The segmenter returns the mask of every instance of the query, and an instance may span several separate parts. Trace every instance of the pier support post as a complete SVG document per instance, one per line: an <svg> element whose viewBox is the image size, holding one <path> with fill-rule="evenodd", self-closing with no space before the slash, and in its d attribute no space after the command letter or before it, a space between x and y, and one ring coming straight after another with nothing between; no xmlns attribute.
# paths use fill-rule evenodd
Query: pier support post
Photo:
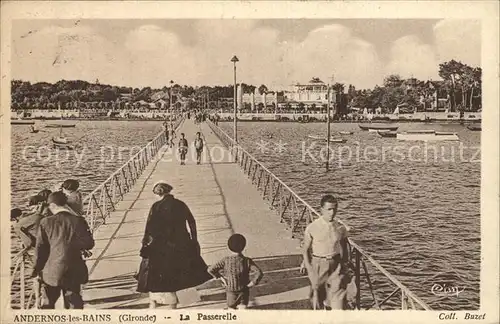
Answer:
<svg viewBox="0 0 500 324"><path fill-rule="evenodd" d="M360 284L360 270L361 266L360 262L361 257L360 253L356 248L355 253L355 273L356 293L356 307L358 310L361 309L360 296L361 289Z"/></svg>

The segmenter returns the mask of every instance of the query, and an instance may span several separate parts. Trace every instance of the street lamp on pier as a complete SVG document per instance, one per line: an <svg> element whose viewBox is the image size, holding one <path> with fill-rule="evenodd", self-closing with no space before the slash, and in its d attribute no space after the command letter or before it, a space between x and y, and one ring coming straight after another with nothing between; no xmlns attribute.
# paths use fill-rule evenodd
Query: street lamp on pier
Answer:
<svg viewBox="0 0 500 324"><path fill-rule="evenodd" d="M237 96L236 69L236 64L239 60L235 54L230 61L233 62L234 70L234 96L233 100L234 108L234 132L233 137L236 144L237 142Z"/></svg>
<svg viewBox="0 0 500 324"><path fill-rule="evenodd" d="M170 108L172 111L172 99L173 87L174 81L172 80L171 79L170 84Z"/></svg>
<svg viewBox="0 0 500 324"><path fill-rule="evenodd" d="M173 108L172 110L172 93L173 93L172 89L174 82L173 80L170 80L170 93L169 97L170 105L169 103L170 117L170 123L172 127Z"/></svg>

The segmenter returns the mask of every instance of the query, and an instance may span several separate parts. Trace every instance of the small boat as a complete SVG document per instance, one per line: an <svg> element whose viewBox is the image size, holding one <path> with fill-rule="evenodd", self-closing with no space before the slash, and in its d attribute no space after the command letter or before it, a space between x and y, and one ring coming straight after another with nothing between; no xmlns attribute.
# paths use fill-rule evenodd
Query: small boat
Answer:
<svg viewBox="0 0 500 324"><path fill-rule="evenodd" d="M415 141L455 141L459 140L458 134L450 132L421 132L419 133L415 132L409 133L411 132L405 132L403 133L398 133L396 136L398 140Z"/></svg>
<svg viewBox="0 0 500 324"><path fill-rule="evenodd" d="M467 128L472 131L481 131L482 129L482 128L481 124L471 124L473 125L468 125Z"/></svg>
<svg viewBox="0 0 500 324"><path fill-rule="evenodd" d="M397 132L393 131L377 131L378 134L382 137L392 138L396 138L397 136Z"/></svg>
<svg viewBox="0 0 500 324"><path fill-rule="evenodd" d="M52 138L53 144L54 149L61 149L70 150L74 150L75 148L72 144L68 144L58 143L53 140Z"/></svg>
<svg viewBox="0 0 500 324"><path fill-rule="evenodd" d="M40 131L37 129L35 129L33 125L29 128L31 128L30 133L37 133Z"/></svg>
<svg viewBox="0 0 500 324"><path fill-rule="evenodd" d="M48 124L44 126L47 128L71 128L76 126L76 124Z"/></svg>
<svg viewBox="0 0 500 324"><path fill-rule="evenodd" d="M35 123L35 121L29 120L18 119L14 119L9 123L12 125L34 125Z"/></svg>
<svg viewBox="0 0 500 324"><path fill-rule="evenodd" d="M347 139L340 138L330 137L330 143L343 143L347 142ZM327 140L326 137L314 135L308 135L308 138L316 140L326 141Z"/></svg>
<svg viewBox="0 0 500 324"><path fill-rule="evenodd" d="M434 130L409 130L404 133L415 134L433 134L437 132Z"/></svg>
<svg viewBox="0 0 500 324"><path fill-rule="evenodd" d="M363 130L374 131L382 130L391 131L395 131L400 127L398 126L392 126L388 125L385 123L373 123L365 125L358 124L358 127Z"/></svg>
<svg viewBox="0 0 500 324"><path fill-rule="evenodd" d="M53 143L60 144L69 144L70 142L67 138L63 137L54 137L56 138L52 138Z"/></svg>
<svg viewBox="0 0 500 324"><path fill-rule="evenodd" d="M339 131L339 134L344 135L351 135L355 132L349 131Z"/></svg>
<svg viewBox="0 0 500 324"><path fill-rule="evenodd" d="M75 147L67 138L63 137L54 137L56 138L52 138L52 142L54 149L58 149L73 150L75 149Z"/></svg>

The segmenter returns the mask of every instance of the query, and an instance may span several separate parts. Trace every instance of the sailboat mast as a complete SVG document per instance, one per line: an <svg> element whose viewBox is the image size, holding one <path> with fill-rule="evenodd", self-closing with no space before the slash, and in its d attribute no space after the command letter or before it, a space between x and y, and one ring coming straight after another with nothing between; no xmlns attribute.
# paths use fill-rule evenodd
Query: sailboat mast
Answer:
<svg viewBox="0 0 500 324"><path fill-rule="evenodd" d="M62 120L63 118L61 110L61 103L59 100L59 104L58 106L59 110L60 118L61 123L59 129L60 129L59 136L61 139L62 137Z"/></svg>

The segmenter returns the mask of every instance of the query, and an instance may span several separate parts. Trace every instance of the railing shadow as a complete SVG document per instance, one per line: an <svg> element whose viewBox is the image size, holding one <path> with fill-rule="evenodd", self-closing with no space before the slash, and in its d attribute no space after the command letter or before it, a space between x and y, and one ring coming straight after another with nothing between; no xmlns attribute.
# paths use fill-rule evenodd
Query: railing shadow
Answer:
<svg viewBox="0 0 500 324"><path fill-rule="evenodd" d="M310 309L310 305L306 295L295 296L286 298L296 298L296 300L283 302L259 304L256 298L266 297L273 298L271 296L291 291L295 291L309 286L309 280L307 276L300 273L301 255L287 255L262 258L255 258L254 260L258 267L264 272L264 276L261 282L256 286L251 289L250 295L251 303L255 305L248 308L259 309L298 309ZM201 303L211 302L215 304L216 302L223 303L226 299L226 293L219 280L213 280L197 287L201 294ZM209 290L208 294L204 294L203 289Z"/></svg>
<svg viewBox="0 0 500 324"><path fill-rule="evenodd" d="M303 239L303 233L306 226L320 216L318 212L298 195L287 185L221 129L208 121L209 126L231 153L243 172L262 194L262 198L269 202L269 206L279 215L280 222L284 224L290 232L292 238ZM348 239L350 245L351 265L354 272L354 281L356 292L356 308L373 308L382 309L384 305L388 306L394 299L399 298L399 305L390 304L391 308L410 309L421 309L430 310L432 309L385 269L365 251L351 239ZM381 285L371 271L388 279L393 287L389 288ZM373 301L367 304L363 299L366 291ZM348 232L351 228L342 221L338 221ZM379 296L379 291L384 297Z"/></svg>
<svg viewBox="0 0 500 324"><path fill-rule="evenodd" d="M93 232L102 225L108 223L113 213L118 212L117 203L127 201L128 197L127 194L135 191L134 187L140 178L151 163L157 161L157 155L163 153L163 149L166 142L165 131L161 131L153 140L148 143L138 152L133 156L120 168L113 173L102 183L83 199L84 211L84 216L92 232ZM11 283L11 307L20 309L39 308L40 300L40 293L38 285L29 283L27 279L27 268L29 261L28 250L23 250L20 255L14 257L14 267L12 268L10 277L14 279ZM177 128L183 123L183 118L176 119L175 124L171 126Z"/></svg>

